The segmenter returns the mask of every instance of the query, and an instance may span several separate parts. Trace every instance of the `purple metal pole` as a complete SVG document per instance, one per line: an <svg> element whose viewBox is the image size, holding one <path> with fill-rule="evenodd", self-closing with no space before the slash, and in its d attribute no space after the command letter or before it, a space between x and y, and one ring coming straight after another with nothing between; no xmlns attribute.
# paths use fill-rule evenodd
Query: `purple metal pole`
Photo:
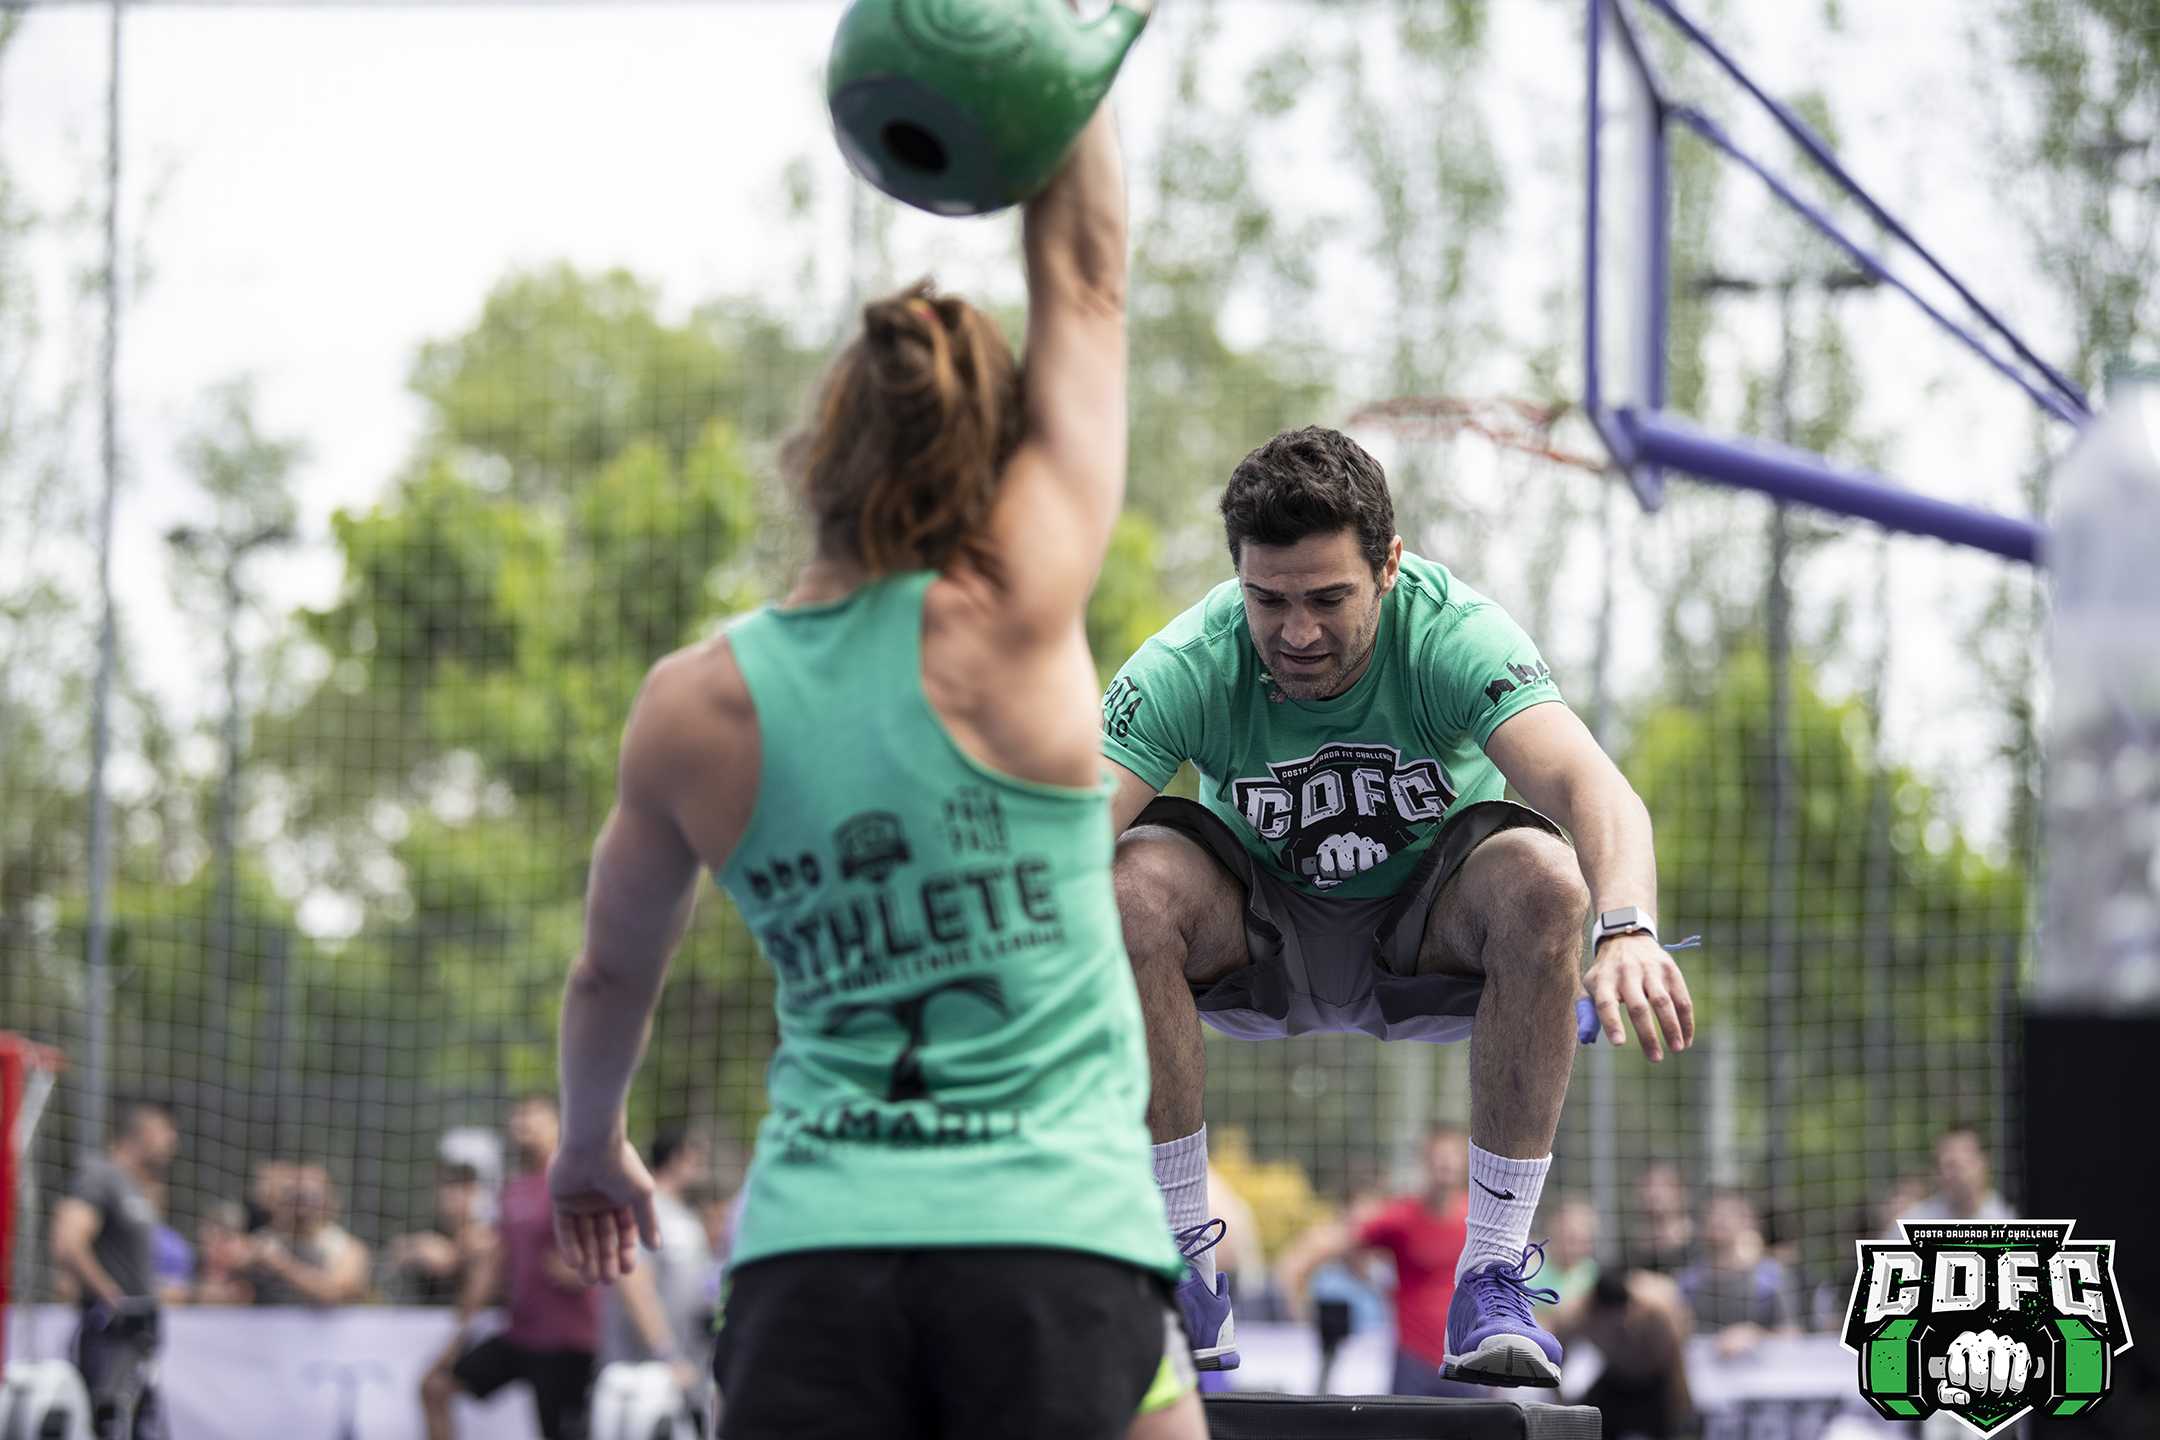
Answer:
<svg viewBox="0 0 2160 1440"><path fill-rule="evenodd" d="M1668 399L1667 337L1670 308L1670 190L1668 117L1669 107L1660 93L1655 102L1649 168L1643 284L1651 298L1648 320L1641 342L1645 350L1637 362L1648 381L1643 403L1662 414ZM1653 465L1639 462L1630 469L1629 476L1639 502L1649 510L1663 505L1665 491L1663 474ZM1631 55L1635 53L1632 37L1629 41Z"/></svg>
<svg viewBox="0 0 2160 1440"><path fill-rule="evenodd" d="M1598 263L1599 252L1601 89L1600 82L1603 6L1606 0L1587 0L1586 149L1586 193L1584 271L1585 315L1584 392L1585 408L1595 421L1603 413L1601 380Z"/></svg>
<svg viewBox="0 0 2160 1440"><path fill-rule="evenodd" d="M1616 428L1625 433L1638 463L1668 466L1709 481L1749 489L1843 515L1864 519L1892 530L1928 536L2037 566L2045 530L2035 523L1911 493L1871 473L1834 467L1811 453L1755 441L1717 439L1670 417L1628 408L1614 413Z"/></svg>

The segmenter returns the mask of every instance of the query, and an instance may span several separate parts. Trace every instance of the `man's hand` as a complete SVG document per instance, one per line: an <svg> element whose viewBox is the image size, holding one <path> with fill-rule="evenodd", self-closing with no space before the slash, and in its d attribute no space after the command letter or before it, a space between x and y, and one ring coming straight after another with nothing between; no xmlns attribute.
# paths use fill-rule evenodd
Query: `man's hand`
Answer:
<svg viewBox="0 0 2160 1440"><path fill-rule="evenodd" d="M658 1239L653 1203L654 1183L634 1147L626 1140L618 1140L591 1153L560 1149L549 1166L548 1183L554 1201L557 1244L563 1258L585 1284L607 1284L635 1269L635 1247L640 1238L648 1249L657 1249Z"/></svg>
<svg viewBox="0 0 2160 1440"><path fill-rule="evenodd" d="M264 1232L253 1237L249 1250L249 1267L279 1273L291 1257L282 1239L272 1233Z"/></svg>
<svg viewBox="0 0 2160 1440"><path fill-rule="evenodd" d="M421 1232L395 1237L390 1248L390 1260L394 1268L413 1268L437 1276L449 1274L459 1267L461 1256L457 1243L449 1237L433 1232Z"/></svg>
<svg viewBox="0 0 2160 1440"><path fill-rule="evenodd" d="M1742 1357L1756 1349L1766 1337L1767 1331L1752 1322L1741 1322L1717 1331L1713 1342L1716 1354L1722 1359L1730 1360Z"/></svg>
<svg viewBox="0 0 2160 1440"><path fill-rule="evenodd" d="M1627 1043L1622 1010L1630 1017L1647 1057L1654 1062L1661 1060L1667 1047L1676 1052L1692 1043L1694 1024L1692 1001L1679 966L1651 934L1631 933L1611 937L1598 946L1592 963L1581 979L1593 1002L1607 1039L1617 1047Z"/></svg>

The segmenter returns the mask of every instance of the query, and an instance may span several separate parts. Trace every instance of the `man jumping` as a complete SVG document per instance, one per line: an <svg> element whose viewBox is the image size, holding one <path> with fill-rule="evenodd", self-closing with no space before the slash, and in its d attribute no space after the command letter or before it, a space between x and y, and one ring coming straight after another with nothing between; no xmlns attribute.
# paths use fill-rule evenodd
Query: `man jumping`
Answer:
<svg viewBox="0 0 2160 1440"><path fill-rule="evenodd" d="M1104 752L1117 769L1115 889L1148 1024L1156 1175L1189 1269L1177 1298L1202 1369L1238 1364L1229 1298L1215 1279L1206 1202L1203 1021L1245 1040L1354 1029L1385 1039L1472 1040L1469 1230L1448 1319L1446 1374L1478 1384L1557 1386L1561 1346L1531 1318L1531 1226L1577 1045L1575 997L1587 989L1606 1037L1622 1045L1626 1013L1652 1061L1691 1043L1694 1017L1685 981L1654 931L1655 867L1647 809L1562 698L1534 644L1502 610L1435 562L1404 552L1382 467L1346 435L1316 427L1278 435L1239 463L1220 502L1235 575L1144 643L1104 696ZM1199 803L1156 794L1188 760L1201 776ZM1591 964L1579 974L1592 897Z"/></svg>

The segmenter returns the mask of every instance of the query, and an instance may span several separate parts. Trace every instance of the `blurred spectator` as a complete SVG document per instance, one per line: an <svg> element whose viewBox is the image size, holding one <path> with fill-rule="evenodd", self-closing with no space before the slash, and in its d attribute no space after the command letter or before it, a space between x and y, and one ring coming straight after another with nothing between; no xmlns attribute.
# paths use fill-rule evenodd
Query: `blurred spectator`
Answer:
<svg viewBox="0 0 2160 1440"><path fill-rule="evenodd" d="M1548 1199L1542 1232L1546 1235L1545 1265L1537 1283L1556 1291L1561 1304L1594 1286L1599 1270L1597 1255L1600 1222L1595 1208L1587 1198L1573 1193Z"/></svg>
<svg viewBox="0 0 2160 1440"><path fill-rule="evenodd" d="M716 1265L724 1264L729 1240L729 1214L734 1197L709 1178L701 1178L686 1186L682 1195L683 1203L697 1216L704 1231L708 1250Z"/></svg>
<svg viewBox="0 0 2160 1440"><path fill-rule="evenodd" d="M693 1410L703 1412L709 1372L712 1304L707 1285L713 1257L704 1222L690 1207L685 1192L710 1170L710 1147L680 1130L666 1130L653 1137L646 1157L653 1178L657 1249L642 1254L637 1268L621 1278L604 1301L601 1357L604 1363L660 1361L669 1365Z"/></svg>
<svg viewBox="0 0 2160 1440"><path fill-rule="evenodd" d="M1793 1277L1781 1263L1769 1255L1752 1201L1744 1191L1728 1188L1713 1189L1706 1205L1704 1228L1705 1258L1675 1278L1690 1307L1696 1329L1713 1338L1719 1356L1732 1358L1748 1352L1770 1333L1793 1330L1797 1323Z"/></svg>
<svg viewBox="0 0 2160 1440"><path fill-rule="evenodd" d="M267 1229L272 1224L272 1212L285 1202L294 1181L297 1166L289 1162L266 1158L256 1163L251 1173L246 1199L247 1211L247 1231L251 1234Z"/></svg>
<svg viewBox="0 0 2160 1440"><path fill-rule="evenodd" d="M245 1305L254 1302L254 1286L247 1272L253 1249L246 1231L246 1213L241 1205L229 1201L214 1205L197 1226L197 1243L200 1263L190 1296L191 1303L203 1305Z"/></svg>
<svg viewBox="0 0 2160 1440"><path fill-rule="evenodd" d="M104 1154L84 1162L70 1194L56 1205L48 1235L53 1264L76 1280L83 1305L73 1355L95 1407L109 1413L111 1392L144 1371L157 1346L154 1234L159 1216L146 1191L162 1183L179 1148L179 1134L169 1111L160 1105L138 1102L120 1108L117 1126ZM154 1388L145 1388L137 1401L137 1437L161 1437L165 1433L160 1402Z"/></svg>
<svg viewBox="0 0 2160 1440"><path fill-rule="evenodd" d="M1808 1313L1804 1318L1810 1329L1822 1332L1843 1332L1859 1259L1853 1241L1902 1240L1899 1218L1913 1213L1925 1202L1931 1183L1924 1175L1908 1175L1898 1178L1879 1199L1861 1208L1853 1217L1853 1227L1848 1237L1833 1248L1828 1269L1816 1276L1808 1297Z"/></svg>
<svg viewBox="0 0 2160 1440"><path fill-rule="evenodd" d="M191 1299L196 1270L195 1249L179 1232L161 1221L154 1227L152 1252L158 1299L165 1304L187 1304Z"/></svg>
<svg viewBox="0 0 2160 1440"><path fill-rule="evenodd" d="M145 1185L144 1192L158 1216L152 1235L152 1260L158 1300L166 1304L183 1304L189 1301L196 1265L195 1250L183 1236L168 1223L169 1187L162 1178Z"/></svg>
<svg viewBox="0 0 2160 1440"><path fill-rule="evenodd" d="M1466 1131L1440 1126L1427 1138L1424 1181L1419 1192L1363 1209L1346 1222L1327 1222L1291 1243L1280 1264L1280 1283L1286 1303L1302 1311L1308 1278L1316 1267L1366 1250L1391 1254L1396 1268L1395 1307L1397 1344L1392 1391L1406 1395L1477 1395L1483 1390L1443 1379L1440 1374L1446 1351L1447 1314L1454 1290L1456 1265L1466 1240L1468 1159Z"/></svg>
<svg viewBox="0 0 2160 1440"><path fill-rule="evenodd" d="M1925 1175L1911 1174L1896 1180L1884 1197L1876 1214L1873 1233L1892 1239L1901 1238L1898 1222L1901 1218L1914 1213L1926 1200L1930 1189L1930 1180Z"/></svg>
<svg viewBox="0 0 2160 1440"><path fill-rule="evenodd" d="M458 1300L458 1331L423 1377L420 1393L430 1440L448 1440L456 1434L452 1404L460 1392L484 1399L511 1383L526 1383L533 1390L541 1435L550 1440L583 1435L599 1339L600 1297L595 1289L585 1286L557 1251L546 1171L559 1139L559 1111L552 1095L535 1095L519 1102L507 1117L514 1172L501 1193L496 1241L483 1251L484 1260L469 1271L467 1287ZM475 1313L494 1299L499 1282L509 1322L504 1331L473 1344L468 1332Z"/></svg>
<svg viewBox="0 0 2160 1440"><path fill-rule="evenodd" d="M437 1143L436 1158L440 1166L467 1168L475 1174L480 1199L473 1218L492 1227L496 1218L493 1207L504 1183L505 1149L502 1134L494 1127L459 1125L446 1129Z"/></svg>
<svg viewBox="0 0 2160 1440"><path fill-rule="evenodd" d="M487 1245L486 1226L480 1221L481 1195L478 1171L469 1164L445 1163L438 1166L435 1180L432 1221L428 1229L395 1237L387 1248L387 1274L384 1287L392 1303L423 1305L453 1305L462 1292L467 1274Z"/></svg>
<svg viewBox="0 0 2160 1440"><path fill-rule="evenodd" d="M1379 1329L1395 1333L1395 1308L1389 1299L1392 1263L1375 1252L1352 1252L1348 1258L1316 1265L1305 1281L1305 1303L1281 1288L1281 1271L1275 1288L1285 1319L1301 1308L1317 1317L1321 1305L1332 1300L1349 1308L1351 1335ZM1364 1215L1387 1204L1392 1189L1376 1164L1351 1164L1348 1209L1352 1215Z"/></svg>
<svg viewBox="0 0 2160 1440"><path fill-rule="evenodd" d="M1564 1347L1587 1341L1603 1358L1599 1373L1578 1401L1601 1411L1604 1435L1614 1440L1672 1440L1693 1434L1693 1408L1686 1368L1686 1346L1690 1331L1689 1309L1674 1280L1650 1271L1601 1271L1591 1285L1541 1313L1543 1322Z"/></svg>
<svg viewBox="0 0 2160 1440"><path fill-rule="evenodd" d="M2016 1215L1993 1186L1990 1162L1977 1128L1960 1124L1944 1131L1937 1138L1934 1148L1935 1188L1914 1209L1899 1218L1998 1221L2015 1219Z"/></svg>
<svg viewBox="0 0 2160 1440"><path fill-rule="evenodd" d="M1306 1287L1312 1311L1330 1300L1347 1306L1350 1335L1381 1329L1392 1330L1394 1322L1391 1299L1392 1263L1375 1252L1359 1252L1344 1260L1322 1264L1311 1271ZM1392 1188L1382 1167L1375 1161L1354 1160L1345 1167L1349 1213L1358 1215L1377 1210L1391 1198ZM1295 1301L1277 1288L1283 1316L1287 1319Z"/></svg>
<svg viewBox="0 0 2160 1440"><path fill-rule="evenodd" d="M1803 1223L1789 1207L1770 1205L1763 1208L1760 1228L1764 1239L1765 1253L1786 1269L1788 1276L1797 1278L1801 1272Z"/></svg>
<svg viewBox="0 0 2160 1440"><path fill-rule="evenodd" d="M1888 1218L1899 1207L1880 1200L1858 1207L1851 1215L1847 1232L1831 1247L1828 1267L1814 1276L1805 1293L1805 1314L1801 1317L1809 1329L1819 1332L1842 1332L1859 1264L1855 1243L1875 1240L1886 1233L1886 1227L1894 1229L1894 1222Z"/></svg>
<svg viewBox="0 0 2160 1440"><path fill-rule="evenodd" d="M1687 1187L1677 1167L1666 1161L1653 1161L1644 1168L1636 1182L1634 1224L1624 1246L1630 1267L1676 1276L1697 1260L1696 1237Z"/></svg>
<svg viewBox="0 0 2160 1440"><path fill-rule="evenodd" d="M355 1303L367 1297L370 1269L369 1248L336 1223L337 1197L327 1168L315 1163L287 1167L283 1183L268 1193L269 1221L254 1237L248 1266L258 1306L302 1305L331 1307Z"/></svg>

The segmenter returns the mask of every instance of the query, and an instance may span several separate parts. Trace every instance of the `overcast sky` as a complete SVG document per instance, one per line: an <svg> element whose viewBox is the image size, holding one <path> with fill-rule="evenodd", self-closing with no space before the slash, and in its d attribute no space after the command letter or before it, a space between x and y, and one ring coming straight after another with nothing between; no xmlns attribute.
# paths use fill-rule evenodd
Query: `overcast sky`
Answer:
<svg viewBox="0 0 2160 1440"><path fill-rule="evenodd" d="M321 9L165 7L126 20L124 227L155 267L126 319L122 381L128 480L118 564L130 627L159 685L182 707L208 704L216 681L197 663L201 645L165 604L160 534L195 504L173 455L209 384L236 373L258 378L265 421L311 446L302 486L311 549L264 574L280 598L322 600L337 578L323 538L328 512L376 494L411 449L418 414L402 383L416 344L466 326L487 289L510 268L562 258L587 266L622 264L659 283L674 306L726 292L788 293L801 256L772 242L781 166L809 154L828 198L843 193L817 77L839 6L793 2ZM1898 5L1842 5L1843 32L1829 29L1821 6L1742 7L1748 26L1721 28L1774 93L1818 83L1834 92L1847 158L1908 222L2053 351L2059 325L2026 270L1987 150L2000 107L1975 87L1962 7L1949 0L1902 0ZM1514 185L1493 306L1502 312L1535 306L1559 268L1578 265L1580 76L1570 8L1549 0L1493 0L1495 81L1482 94ZM2024 401L1893 303L1867 298L1852 308L1868 384L1863 424L1902 437L1891 457L1919 489L2005 502L2028 440ZM91 7L35 10L0 68L0 150L33 204L52 211L95 195L103 135L107 19ZM910 218L900 233L907 262L980 276L1001 250L1004 220L957 225ZM1147 36L1117 91L1130 148L1145 150L1167 113L1169 39ZM1266 165L1270 196L1321 205L1339 186L1330 135L1300 134ZM1224 43L1232 56L1280 42L1305 11L1247 0ZM1337 266L1326 281L1354 324L1374 300L1356 265ZM1910 623L1925 633L1939 572L1904 577ZM47 286L94 253L48 244L37 256ZM821 210L832 284L844 244L840 205ZM1766 325L1740 323L1724 353L1767 351ZM800 298L820 315L836 313L832 291ZM68 358L62 334L45 361L50 372ZM1930 700L1902 701L1915 721ZM1637 665L1655 661L1622 637Z"/></svg>

